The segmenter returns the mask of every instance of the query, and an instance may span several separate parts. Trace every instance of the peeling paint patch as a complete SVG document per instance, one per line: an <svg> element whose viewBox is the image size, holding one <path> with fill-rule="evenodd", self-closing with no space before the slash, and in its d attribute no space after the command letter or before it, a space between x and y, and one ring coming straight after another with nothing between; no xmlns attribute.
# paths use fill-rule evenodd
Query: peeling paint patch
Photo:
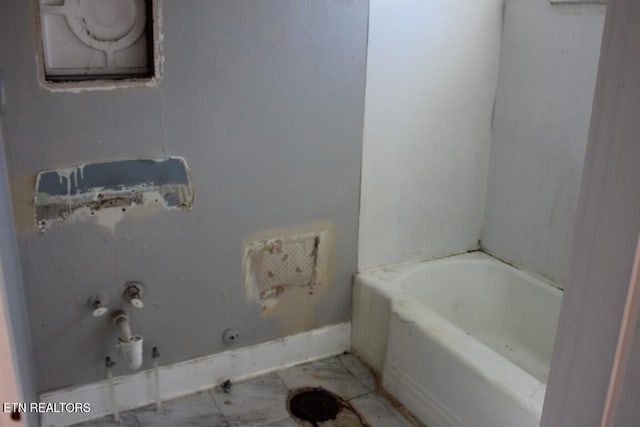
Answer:
<svg viewBox="0 0 640 427"><path fill-rule="evenodd" d="M319 222L307 226L268 230L249 236L243 243L243 262L245 291L249 300L258 304L262 317L277 317L281 319L283 335L309 330L315 326L315 307L331 286L334 232L331 222Z"/></svg>
<svg viewBox="0 0 640 427"><path fill-rule="evenodd" d="M194 196L193 186L188 167L184 159L179 157L170 157L155 159L140 159L92 163L39 172L37 176L34 201L36 226L43 232L53 225L81 220L88 220L113 230L115 226L128 212L137 211L153 212L162 210L175 209L188 210L192 207Z"/></svg>

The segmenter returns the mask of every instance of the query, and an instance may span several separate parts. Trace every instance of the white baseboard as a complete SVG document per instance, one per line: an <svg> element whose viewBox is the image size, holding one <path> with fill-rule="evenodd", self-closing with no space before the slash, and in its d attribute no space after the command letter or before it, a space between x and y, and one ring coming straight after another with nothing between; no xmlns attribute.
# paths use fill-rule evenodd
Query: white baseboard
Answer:
<svg viewBox="0 0 640 427"><path fill-rule="evenodd" d="M351 326L349 322L330 326L256 345L215 354L160 367L160 393L163 400L175 398L215 387L227 379L237 381L294 365L339 354L350 348ZM107 380L58 390L40 395L40 401L45 403L72 402L90 403L90 413L42 413L41 425L45 427L60 427L106 416L112 413L112 405ZM140 407L154 403L154 385L152 369L130 375L115 377L114 381L119 410L123 411Z"/></svg>

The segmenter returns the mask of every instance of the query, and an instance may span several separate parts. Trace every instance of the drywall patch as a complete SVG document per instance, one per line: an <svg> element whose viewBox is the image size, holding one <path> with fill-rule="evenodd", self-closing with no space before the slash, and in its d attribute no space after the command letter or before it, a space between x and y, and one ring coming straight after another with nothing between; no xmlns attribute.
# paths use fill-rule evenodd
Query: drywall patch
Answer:
<svg viewBox="0 0 640 427"><path fill-rule="evenodd" d="M178 156L165 158L144 159L98 162L39 172L37 176L34 202L36 224L41 231L45 231L53 225L81 220L88 220L113 230L117 222L128 213L151 213L156 211L175 209L188 210L192 207L194 196L192 181L186 161Z"/></svg>
<svg viewBox="0 0 640 427"><path fill-rule="evenodd" d="M315 308L318 302L326 293L331 285L334 235L333 226L330 222L320 222L305 226L277 229L260 232L250 236L243 241L243 265L245 290L249 300L259 306L262 317L278 317L281 321L282 331L284 335L305 331L315 327Z"/></svg>

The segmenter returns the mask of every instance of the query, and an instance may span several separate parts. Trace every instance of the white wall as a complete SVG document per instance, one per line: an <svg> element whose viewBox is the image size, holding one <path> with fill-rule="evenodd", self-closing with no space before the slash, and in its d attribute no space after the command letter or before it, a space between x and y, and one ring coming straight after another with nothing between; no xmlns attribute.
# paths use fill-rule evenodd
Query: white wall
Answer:
<svg viewBox="0 0 640 427"><path fill-rule="evenodd" d="M551 6L548 0L507 0L490 160L485 221L482 243L489 252L563 285L566 277L591 110L604 17L604 6L585 5L573 6Z"/></svg>
<svg viewBox="0 0 640 427"><path fill-rule="evenodd" d="M496 84L501 32L502 0L371 0L370 8L363 144L363 161L358 264L360 270L377 265L450 254L475 247L480 236L489 153L491 116Z"/></svg>

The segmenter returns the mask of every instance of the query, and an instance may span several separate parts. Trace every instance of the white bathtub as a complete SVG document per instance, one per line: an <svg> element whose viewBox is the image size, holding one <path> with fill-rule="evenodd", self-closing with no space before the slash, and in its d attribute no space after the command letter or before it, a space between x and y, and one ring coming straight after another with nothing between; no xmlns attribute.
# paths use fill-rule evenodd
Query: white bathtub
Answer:
<svg viewBox="0 0 640 427"><path fill-rule="evenodd" d="M422 263L376 269L357 275L354 284L352 339L354 351L382 375L383 386L429 427L533 427L539 425L561 302L562 292L543 281L481 252L476 252Z"/></svg>

